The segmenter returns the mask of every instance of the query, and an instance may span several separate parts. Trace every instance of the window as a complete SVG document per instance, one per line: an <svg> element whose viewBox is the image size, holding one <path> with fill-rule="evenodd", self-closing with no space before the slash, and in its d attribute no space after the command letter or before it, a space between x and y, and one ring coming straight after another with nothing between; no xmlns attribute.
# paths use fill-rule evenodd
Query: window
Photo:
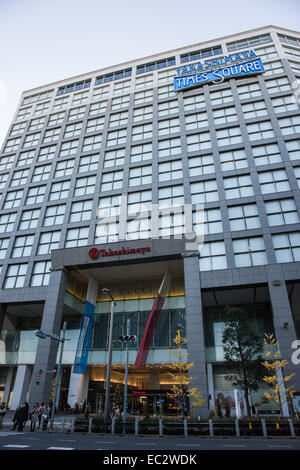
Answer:
<svg viewBox="0 0 300 470"><path fill-rule="evenodd" d="M81 93L77 93L73 95L72 105L76 105L85 104L87 102L88 98L88 92L83 92Z"/></svg>
<svg viewBox="0 0 300 470"><path fill-rule="evenodd" d="M0 233L4 233L11 232L13 229L14 223L16 219L16 213L10 213L6 214L0 215Z"/></svg>
<svg viewBox="0 0 300 470"><path fill-rule="evenodd" d="M140 239L151 238L151 220L147 218L141 219L142 218L138 218L128 221L127 220L126 235L126 239L133 240Z"/></svg>
<svg viewBox="0 0 300 470"><path fill-rule="evenodd" d="M21 230L32 229L37 227L40 214L40 209L32 209L34 210L23 211L20 220L18 229Z"/></svg>
<svg viewBox="0 0 300 470"><path fill-rule="evenodd" d="M261 35L249 38L238 40L228 43L227 42L228 51L232 51L237 49L246 48L251 48L251 46L258 44L263 44L268 42L272 42L272 40L270 34L264 34L266 35Z"/></svg>
<svg viewBox="0 0 300 470"><path fill-rule="evenodd" d="M243 175L239 176L224 178L224 184L225 194L227 199L237 198L250 196L254 195L251 178L250 175Z"/></svg>
<svg viewBox="0 0 300 470"><path fill-rule="evenodd" d="M132 72L131 68L127 69L126 69L119 71L115 71L117 72L110 73L97 77L96 82L96 84L98 84L112 81L120 79L127 77L130 77Z"/></svg>
<svg viewBox="0 0 300 470"><path fill-rule="evenodd" d="M149 102L152 103L153 99L153 91L152 89L144 91L136 93L135 92L134 103L135 106L141 104Z"/></svg>
<svg viewBox="0 0 300 470"><path fill-rule="evenodd" d="M41 118L36 118L31 120L30 125L28 130L31 131L35 131L40 129L43 128L45 121L45 117L39 117Z"/></svg>
<svg viewBox="0 0 300 470"><path fill-rule="evenodd" d="M52 141L58 140L58 139L60 135L61 128L59 127L60 128L56 128L48 130L45 133L44 138L42 143L44 144L54 142Z"/></svg>
<svg viewBox="0 0 300 470"><path fill-rule="evenodd" d="M16 120L24 119L28 119L28 118L31 113L32 107L27 107L29 108L24 108L19 110L17 115Z"/></svg>
<svg viewBox="0 0 300 470"><path fill-rule="evenodd" d="M209 48L203 49L204 50L193 51L189 53L181 55L180 57L181 59L181 63L183 63L203 58L209 57L215 55L222 54L222 49L221 45L220 45Z"/></svg>
<svg viewBox="0 0 300 470"><path fill-rule="evenodd" d="M68 105L69 101L69 97L62 97L64 98L59 98L54 101L53 110L58 110L63 108L63 107Z"/></svg>
<svg viewBox="0 0 300 470"><path fill-rule="evenodd" d="M42 166L39 166L35 167L32 177L31 183L32 182L38 182L46 180L48 180L50 173L51 169L51 165L46 165Z"/></svg>
<svg viewBox="0 0 300 470"><path fill-rule="evenodd" d="M174 139L163 140L158 142L158 147L159 157L167 157L175 155L177 155L182 152L181 151L181 143L180 138L172 138Z"/></svg>
<svg viewBox="0 0 300 470"><path fill-rule="evenodd" d="M153 183L152 182L152 167L153 166L149 165L147 166L132 168L129 171L129 185L130 187L135 186L149 184Z"/></svg>
<svg viewBox="0 0 300 470"><path fill-rule="evenodd" d="M233 247L235 266L237 267L255 266L267 264L267 259L263 237L255 237L251 238L248 238L233 240Z"/></svg>
<svg viewBox="0 0 300 470"><path fill-rule="evenodd" d="M95 154L95 155L84 156L80 158L78 171L79 173L86 172L95 171L98 169L99 163L99 154Z"/></svg>
<svg viewBox="0 0 300 470"><path fill-rule="evenodd" d="M300 159L300 140L292 140L285 143L289 156L290 160L295 160Z"/></svg>
<svg viewBox="0 0 300 470"><path fill-rule="evenodd" d="M67 93L73 92L79 90L84 89L89 87L91 83L91 79L87 79L80 82L78 82L60 87L58 91L58 94L61 95Z"/></svg>
<svg viewBox="0 0 300 470"><path fill-rule="evenodd" d="M298 261L300 260L300 232L290 232L292 233L280 234L272 235L272 240L275 253L276 259L278 263L282 263Z"/></svg>
<svg viewBox="0 0 300 470"><path fill-rule="evenodd" d="M82 127L82 122L78 122L76 123L67 125L65 129L64 136L64 138L71 138L80 135Z"/></svg>
<svg viewBox="0 0 300 470"><path fill-rule="evenodd" d="M44 147L40 149L38 156L38 161L43 161L51 159L54 157L56 150L56 145L51 146L45 147Z"/></svg>
<svg viewBox="0 0 300 470"><path fill-rule="evenodd" d="M152 138L152 124L146 124L144 125L136 126L132 128L132 139L133 143L135 141Z"/></svg>
<svg viewBox="0 0 300 470"><path fill-rule="evenodd" d="M258 173L259 182L261 186L261 190L263 194L280 192L283 191L289 191L290 187L287 176L285 170L276 170L272 171Z"/></svg>
<svg viewBox="0 0 300 470"><path fill-rule="evenodd" d="M235 144L242 143L242 139L240 127L230 127L232 128L228 128L219 130L216 131L218 145L220 146L231 145Z"/></svg>
<svg viewBox="0 0 300 470"><path fill-rule="evenodd" d="M299 109L298 105L294 100L292 95L287 95L289 96L278 97L280 98L274 98L271 100L273 105L275 113L280 113L289 111L298 110Z"/></svg>
<svg viewBox="0 0 300 470"><path fill-rule="evenodd" d="M93 194L95 190L96 176L90 176L86 177L78 178L76 181L75 187L74 196L81 196L91 194Z"/></svg>
<svg viewBox="0 0 300 470"><path fill-rule="evenodd" d="M236 150L224 152L220 152L220 159L221 163L222 171L237 170L243 168L247 168L248 164L245 149L240 149L242 150Z"/></svg>
<svg viewBox="0 0 300 470"><path fill-rule="evenodd" d="M31 151L28 151L20 153L19 158L17 164L17 166L29 165L32 163L35 152L34 150L29 150Z"/></svg>
<svg viewBox="0 0 300 470"><path fill-rule="evenodd" d="M30 286L34 287L37 286L46 286L49 284L50 274L51 261L42 261L34 263L33 270L31 278Z"/></svg>
<svg viewBox="0 0 300 470"><path fill-rule="evenodd" d="M242 104L242 108L243 114L245 119L260 117L267 115L268 115L268 112L264 101L257 101L252 103Z"/></svg>
<svg viewBox="0 0 300 470"><path fill-rule="evenodd" d="M84 227L80 228L69 229L66 236L65 247L67 248L72 247L83 246L87 245L88 241L88 236L89 228L88 227Z"/></svg>
<svg viewBox="0 0 300 470"><path fill-rule="evenodd" d="M233 101L233 98L231 89L227 89L223 90L211 92L210 93L210 97L212 105L223 104Z"/></svg>
<svg viewBox="0 0 300 470"><path fill-rule="evenodd" d="M82 119L84 117L86 108L85 106L81 106L76 108L70 109L68 119L69 121L78 119ZM91 109L92 107L94 105L91 105ZM90 114L92 114L91 111Z"/></svg>
<svg viewBox="0 0 300 470"><path fill-rule="evenodd" d="M119 149L117 150L105 152L104 161L104 168L115 167L113 166L123 165L125 160L125 149Z"/></svg>
<svg viewBox="0 0 300 470"><path fill-rule="evenodd" d="M153 113L153 108L152 106L148 106L146 107L134 109L133 120L133 122L137 122L149 119L152 119Z"/></svg>
<svg viewBox="0 0 300 470"><path fill-rule="evenodd" d="M131 147L131 160L130 158L131 163L133 163L147 160L152 159L152 143L148 143L150 144L145 144L134 146Z"/></svg>
<svg viewBox="0 0 300 470"><path fill-rule="evenodd" d="M210 149L212 145L211 142L210 137L210 133L208 132L204 132L199 134L189 135L187 137L187 148L188 152L198 151L208 149Z"/></svg>
<svg viewBox="0 0 300 470"><path fill-rule="evenodd" d="M293 45L294 46L300 46L300 40L297 38L284 35L280 34L278 34L278 35L280 42Z"/></svg>
<svg viewBox="0 0 300 470"><path fill-rule="evenodd" d="M181 234L185 232L185 224L184 215L181 210L177 213L176 209L174 212L168 211L168 213L164 214L159 217L159 237L168 237L171 235Z"/></svg>
<svg viewBox="0 0 300 470"><path fill-rule="evenodd" d="M277 226L275 225L282 226L288 224L299 223L299 216L296 207L295 202L293 198L285 199L270 201L265 201L265 206L269 225L272 226Z"/></svg>
<svg viewBox="0 0 300 470"><path fill-rule="evenodd" d="M294 171L297 181L299 189L300 187L300 167L296 167L295 166Z"/></svg>
<svg viewBox="0 0 300 470"><path fill-rule="evenodd" d="M102 135L100 134L101 135L96 135L89 137L85 137L83 143L82 150L83 152L94 151L100 149L102 140Z"/></svg>
<svg viewBox="0 0 300 470"><path fill-rule="evenodd" d="M127 125L128 119L128 111L126 111L122 112L113 114L110 115L109 123L109 127Z"/></svg>
<svg viewBox="0 0 300 470"><path fill-rule="evenodd" d="M104 87L99 87L94 89L93 95L92 99L94 100L104 98L106 98L109 92L109 86L102 86Z"/></svg>
<svg viewBox="0 0 300 470"><path fill-rule="evenodd" d="M265 76L274 74L281 73L285 72L285 70L283 66L282 67L282 62L279 60L276 61L264 63L264 74Z"/></svg>
<svg viewBox="0 0 300 470"><path fill-rule="evenodd" d="M298 133L300 132L300 116L292 116L290 117L282 118L278 120L279 125L281 129L281 131L283 135L287 135L291 134Z"/></svg>
<svg viewBox="0 0 300 470"><path fill-rule="evenodd" d="M176 96L176 92L174 90L174 86L172 83L171 85L167 85L158 87L158 99L161 100L169 97L173 97Z"/></svg>
<svg viewBox="0 0 300 470"><path fill-rule="evenodd" d="M52 232L49 232L41 233L37 251L37 254L40 255L50 254L52 250L57 249L58 250L61 233L60 231L56 231Z"/></svg>
<svg viewBox="0 0 300 470"><path fill-rule="evenodd" d="M86 200L88 201L84 201L74 202L71 207L70 218L69 222L79 222L89 220L91 219L93 201L91 200Z"/></svg>
<svg viewBox="0 0 300 470"><path fill-rule="evenodd" d="M191 191L191 198L192 204L195 204L215 201L219 200L219 197L217 188L217 184L216 180L209 180L195 183L191 183L190 187Z"/></svg>
<svg viewBox="0 0 300 470"><path fill-rule="evenodd" d="M12 252L12 258L14 258L30 256L32 248L34 237L34 235L29 235L27 236L20 236L15 238L15 240Z"/></svg>
<svg viewBox="0 0 300 470"><path fill-rule="evenodd" d="M158 116L160 117L164 117L179 112L178 104L177 100L171 100L173 101L168 101L163 103L159 103L158 106Z"/></svg>
<svg viewBox="0 0 300 470"><path fill-rule="evenodd" d="M9 238L5 238L7 239L0 239L0 260L3 260L5 258L7 249L8 247L9 242Z"/></svg>
<svg viewBox="0 0 300 470"><path fill-rule="evenodd" d="M11 180L10 186L18 186L26 184L29 172L29 169L26 169L22 170L18 170L13 173L13 176Z"/></svg>
<svg viewBox="0 0 300 470"><path fill-rule="evenodd" d="M252 147L252 151L255 163L256 166L275 163L278 163L282 161L280 152L279 148L277 144L268 144L268 145Z"/></svg>
<svg viewBox="0 0 300 470"><path fill-rule="evenodd" d="M259 83L254 83L247 85L237 86L237 90L240 98L240 100L258 97L262 95L262 94Z"/></svg>
<svg viewBox="0 0 300 470"><path fill-rule="evenodd" d="M91 119L87 121L87 125L86 130L87 133L92 132L103 130L104 124L104 117L100 117L92 119Z"/></svg>
<svg viewBox="0 0 300 470"><path fill-rule="evenodd" d="M63 157L76 154L77 152L78 142L80 141L76 140L72 140L74 141L70 141L62 143L61 148L59 153L59 157Z"/></svg>
<svg viewBox="0 0 300 470"><path fill-rule="evenodd" d="M123 185L123 171L117 171L115 172L103 173L102 178L101 187L101 191L108 191L110 190L121 189Z"/></svg>
<svg viewBox="0 0 300 470"><path fill-rule="evenodd" d="M108 132L107 137L107 146L112 146L124 144L126 143L127 129L123 129L121 130L110 132Z"/></svg>
<svg viewBox="0 0 300 470"><path fill-rule="evenodd" d="M265 81L265 84L268 90L269 94L271 94L286 91L291 90L291 86L289 81L287 77L283 77L283 78L274 79Z"/></svg>
<svg viewBox="0 0 300 470"><path fill-rule="evenodd" d="M48 123L48 126L52 126L62 124L64 119L65 113L65 111L57 113L55 113L50 115ZM43 118L39 118L39 120L41 119L45 119Z"/></svg>
<svg viewBox="0 0 300 470"><path fill-rule="evenodd" d="M275 136L272 126L271 122L269 121L263 121L265 122L261 122L252 124L248 124L246 125L250 141L255 141L257 140L270 138Z"/></svg>
<svg viewBox="0 0 300 470"><path fill-rule="evenodd" d="M175 69L170 69L172 70L169 70L161 72L158 73L158 82L159 84L166 83L172 81L173 81L173 77L177 74Z"/></svg>
<svg viewBox="0 0 300 470"><path fill-rule="evenodd" d="M162 208L175 207L182 206L184 203L184 192L183 185L178 185L176 186L172 186L163 188L159 188L159 207Z"/></svg>
<svg viewBox="0 0 300 470"><path fill-rule="evenodd" d="M199 156L191 158L188 159L189 169L189 173L191 177L196 176L209 174L214 172L215 171L214 160L212 155L205 155L203 156Z"/></svg>
<svg viewBox="0 0 300 470"><path fill-rule="evenodd" d="M57 163L54 175L54 178L58 178L71 175L73 173L75 160L73 159L71 160L67 160L60 162Z"/></svg>
<svg viewBox="0 0 300 470"><path fill-rule="evenodd" d="M193 212L193 229L197 235L202 235L204 231L204 235L218 233L222 233L223 230L222 225L221 213L219 208L214 209L203 210L203 215L197 216L197 212Z"/></svg>
<svg viewBox="0 0 300 470"><path fill-rule="evenodd" d="M9 156L5 156L0 158L0 171L10 169L12 167L15 157L16 156L13 155Z"/></svg>
<svg viewBox="0 0 300 470"><path fill-rule="evenodd" d="M70 186L70 181L65 181L61 182L53 183L51 187L51 191L49 195L49 201L57 200L67 198Z"/></svg>
<svg viewBox="0 0 300 470"><path fill-rule="evenodd" d="M129 107L130 95L124 95L126 96L117 97L112 99L112 101L111 110L114 111L121 108L122 109L127 108Z"/></svg>
<svg viewBox="0 0 300 470"><path fill-rule="evenodd" d="M120 211L120 204L121 196L119 195L115 195L102 198L104 197L99 198L99 202L97 212L97 218L101 219L102 218L115 217L119 215Z"/></svg>
<svg viewBox="0 0 300 470"><path fill-rule="evenodd" d="M213 116L215 125L217 125L232 122L237 121L237 117L236 110L234 106L225 108L221 109L218 109L213 111Z"/></svg>
<svg viewBox="0 0 300 470"><path fill-rule="evenodd" d="M14 265L9 265L6 274L4 282L4 288L16 288L23 287L25 282L25 278L27 270L27 264L16 264Z"/></svg>
<svg viewBox="0 0 300 470"><path fill-rule="evenodd" d="M23 190L16 190L18 191L13 191L7 192L3 207L5 209L15 208L19 207L20 203L22 198Z"/></svg>
<svg viewBox="0 0 300 470"><path fill-rule="evenodd" d="M200 129L208 126L208 119L206 111L201 113L192 114L185 116L185 121L186 129L189 130ZM178 119L178 123L179 125L179 121Z"/></svg>
<svg viewBox="0 0 300 470"><path fill-rule="evenodd" d="M38 187L29 188L26 199L25 204L25 205L38 204L43 202L45 193L46 191L46 186L36 186Z"/></svg>
<svg viewBox="0 0 300 470"><path fill-rule="evenodd" d="M94 238L95 243L99 243L100 244L110 242L118 241L119 239L118 232L119 234L119 223L114 221L115 222L110 222L103 224L97 224L95 232L95 240Z"/></svg>
<svg viewBox="0 0 300 470"><path fill-rule="evenodd" d="M222 269L226 269L227 265L225 247L224 241L217 241L215 242L205 243L199 248L200 258L199 263L200 271L208 271Z"/></svg>
<svg viewBox="0 0 300 470"><path fill-rule="evenodd" d="M36 146L38 143L40 137L40 133L34 133L36 134L31 134L26 136L23 144L23 148L31 147L32 146Z"/></svg>
<svg viewBox="0 0 300 470"><path fill-rule="evenodd" d="M12 127L10 134L11 137L20 134L22 134L26 126L26 121L24 122L22 122L14 124Z"/></svg>
<svg viewBox="0 0 300 470"><path fill-rule="evenodd" d="M151 210L152 196L152 191L150 190L148 191L143 191L130 193L128 194L127 203L127 211L129 215L139 214L139 213Z"/></svg>
<svg viewBox="0 0 300 470"><path fill-rule="evenodd" d="M15 138L7 140L7 142L4 149L4 152L12 152L17 150L19 146L21 138L22 137L17 137L19 138Z"/></svg>
<svg viewBox="0 0 300 470"><path fill-rule="evenodd" d="M159 173L158 176L159 182L168 181L175 179L181 178L183 177L182 166L182 161L180 160L176 160L174 161L162 163L159 163L158 168Z"/></svg>
<svg viewBox="0 0 300 470"><path fill-rule="evenodd" d="M228 207L228 212L230 227L231 231L244 230L248 230L257 228L261 227L258 211L256 204L247 204L245 205Z"/></svg>
<svg viewBox="0 0 300 470"><path fill-rule="evenodd" d="M129 80L125 80L127 81L119 82L114 83L113 93L116 94L121 94L129 91L131 87L131 81Z"/></svg>
<svg viewBox="0 0 300 470"><path fill-rule="evenodd" d="M43 225L44 226L50 226L59 225L63 223L65 213L66 209L66 205L62 203L62 205L51 206L47 207L44 218Z"/></svg>
<svg viewBox="0 0 300 470"><path fill-rule="evenodd" d="M50 102L45 102L43 103L37 104L35 109L34 114L37 115L42 114L47 112L49 108Z"/></svg>
<svg viewBox="0 0 300 470"><path fill-rule="evenodd" d="M4 174L0 174L0 190L2 190L5 186L8 179L8 173Z"/></svg>
<svg viewBox="0 0 300 470"><path fill-rule="evenodd" d="M137 74L143 73L149 71L158 69L171 66L171 65L175 65L175 57L171 57L171 58L162 59L158 61L149 63L148 64L140 65L137 66Z"/></svg>
<svg viewBox="0 0 300 470"><path fill-rule="evenodd" d="M205 108L206 107L206 103L205 98L203 94L199 94L201 95L191 96L183 98L184 106L184 110L185 112L188 111L201 108Z"/></svg>

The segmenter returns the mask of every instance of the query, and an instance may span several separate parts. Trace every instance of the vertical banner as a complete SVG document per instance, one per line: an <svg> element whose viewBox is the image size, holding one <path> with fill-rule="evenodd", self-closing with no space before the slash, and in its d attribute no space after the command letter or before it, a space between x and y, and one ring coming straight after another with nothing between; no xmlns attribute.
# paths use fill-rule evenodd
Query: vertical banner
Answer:
<svg viewBox="0 0 300 470"><path fill-rule="evenodd" d="M89 278L89 283L87 292L87 296L84 309L83 316L81 321L81 325L77 348L75 358L74 364L73 373L78 374L85 374L87 365L89 351L93 328L94 316L96 300L97 296L98 284L96 280L92 278Z"/></svg>
<svg viewBox="0 0 300 470"><path fill-rule="evenodd" d="M140 367L144 367L146 363L148 355L149 350L158 320L165 301L165 297L169 291L171 280L171 276L169 272L166 272L158 292L156 296L150 313L147 321L136 360L135 366Z"/></svg>

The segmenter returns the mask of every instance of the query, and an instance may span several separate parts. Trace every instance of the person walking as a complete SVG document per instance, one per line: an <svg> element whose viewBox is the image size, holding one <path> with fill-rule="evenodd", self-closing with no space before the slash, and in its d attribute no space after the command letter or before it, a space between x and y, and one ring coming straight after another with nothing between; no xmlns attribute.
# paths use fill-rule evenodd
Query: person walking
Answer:
<svg viewBox="0 0 300 470"><path fill-rule="evenodd" d="M42 401L40 408L39 406L38 421L38 428L40 429L41 422L42 418L43 413L44 415L45 406L43 402Z"/></svg>
<svg viewBox="0 0 300 470"><path fill-rule="evenodd" d="M39 405L40 404L36 403L35 404L32 410L31 409L30 418L31 423L30 426L30 431L33 432L35 431L36 424L38 420L39 416Z"/></svg>
<svg viewBox="0 0 300 470"><path fill-rule="evenodd" d="M51 415L51 408L50 403L47 403L47 405L44 410L42 418L43 420L43 430L47 430L48 423Z"/></svg>
<svg viewBox="0 0 300 470"><path fill-rule="evenodd" d="M24 413L24 417L23 428L25 427L27 420L28 422L29 416L29 406L27 402L24 402L24 406L25 410Z"/></svg>
<svg viewBox="0 0 300 470"><path fill-rule="evenodd" d="M26 420L27 410L24 402L21 402L15 413L13 420L14 422L13 430L14 430L17 428L18 432L23 431L24 423Z"/></svg>
<svg viewBox="0 0 300 470"><path fill-rule="evenodd" d="M6 406L5 402L2 402L0 406L0 430L2 430L2 427L3 419L6 413Z"/></svg>

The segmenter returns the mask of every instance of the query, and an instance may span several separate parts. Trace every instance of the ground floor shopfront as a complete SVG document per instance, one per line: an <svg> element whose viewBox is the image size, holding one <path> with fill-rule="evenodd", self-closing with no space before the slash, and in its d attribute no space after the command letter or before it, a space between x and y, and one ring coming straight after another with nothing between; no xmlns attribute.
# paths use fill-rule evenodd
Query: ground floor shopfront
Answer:
<svg viewBox="0 0 300 470"><path fill-rule="evenodd" d="M49 339L37 339L33 330L38 329L58 335L64 321L68 322L62 363L63 367L59 404L61 409L68 403L71 407L89 400L95 412L104 408L107 354L111 301L101 290L109 287L115 299L113 338L126 334L127 319L130 319L130 333L137 335L137 343L129 345L128 411L134 413L143 412L177 414L178 408L176 401L168 396L172 386L170 364L175 359L170 350L175 349L173 339L179 329L187 339L188 361L194 364L191 370L192 385L202 392L205 402L196 413L206 418L218 397L226 398L231 404L234 397L233 387L224 379L227 372L221 340L224 329L224 310L227 305L240 306L246 310L253 328L260 334L274 332L279 342L282 357L289 361L286 373L296 372L294 380L296 391L300 391L300 373L291 360L293 341L300 338L300 283L299 263L222 270L211 272L199 272L198 250L187 250L184 238L167 240L139 240L126 243L126 248L115 242L108 247L96 246L52 251L52 268L49 285L43 288L27 288L1 291L1 306L0 397L14 410L20 401L47 402L53 395L54 372L58 356L58 343ZM154 333L146 364L138 369L135 363L148 316L166 271L171 274L171 282ZM74 362L83 311L86 301L93 301L95 306L93 329L85 374L74 373ZM124 344L114 343L112 353L111 400L119 401L123 393L125 361ZM253 405L264 394L262 389L252 399ZM43 371L39 385L35 380L41 369Z"/></svg>

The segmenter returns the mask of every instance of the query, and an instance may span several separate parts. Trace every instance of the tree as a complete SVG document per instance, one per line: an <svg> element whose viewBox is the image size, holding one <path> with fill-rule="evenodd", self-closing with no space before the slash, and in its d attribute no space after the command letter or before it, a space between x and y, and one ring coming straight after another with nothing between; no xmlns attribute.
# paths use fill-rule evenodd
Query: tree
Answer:
<svg viewBox="0 0 300 470"><path fill-rule="evenodd" d="M269 359L261 363L267 370L270 373L262 379L267 383L268 383L271 388L271 392L265 392L264 394L267 399L275 402L279 405L280 411L280 415L283 415L282 405L287 401L289 405L289 399L293 396L294 390L294 386L287 387L285 386L292 378L295 374L293 373L285 377L282 377L282 382L279 380L277 371L284 368L288 364L288 360L280 360L280 352L278 347L278 343L275 338L273 334L265 334L264 343L267 349L266 356Z"/></svg>
<svg viewBox="0 0 300 470"><path fill-rule="evenodd" d="M261 364L263 357L259 354L263 352L263 339L256 334L250 326L246 312L240 308L228 308L226 312L225 323L225 329L223 334L222 341L224 348L224 357L227 362L227 367L234 373L226 375L226 380L231 382L235 386L243 390L248 417L251 413L249 399L249 390L257 391L262 380L264 371Z"/></svg>
<svg viewBox="0 0 300 470"><path fill-rule="evenodd" d="M167 394L168 397L173 398L181 410L183 415L188 414L189 410L189 398L195 399L192 402L192 406L199 407L206 401L202 398L203 394L196 388L190 388L189 384L195 378L187 376L189 371L194 365L193 361L189 364L186 360L188 353L185 353L181 350L186 343L186 338L181 336L181 330L178 330L176 336L173 340L177 347L177 351L169 350L177 359L176 363L172 361L169 365L172 371L168 372L174 382L171 388L171 392Z"/></svg>

